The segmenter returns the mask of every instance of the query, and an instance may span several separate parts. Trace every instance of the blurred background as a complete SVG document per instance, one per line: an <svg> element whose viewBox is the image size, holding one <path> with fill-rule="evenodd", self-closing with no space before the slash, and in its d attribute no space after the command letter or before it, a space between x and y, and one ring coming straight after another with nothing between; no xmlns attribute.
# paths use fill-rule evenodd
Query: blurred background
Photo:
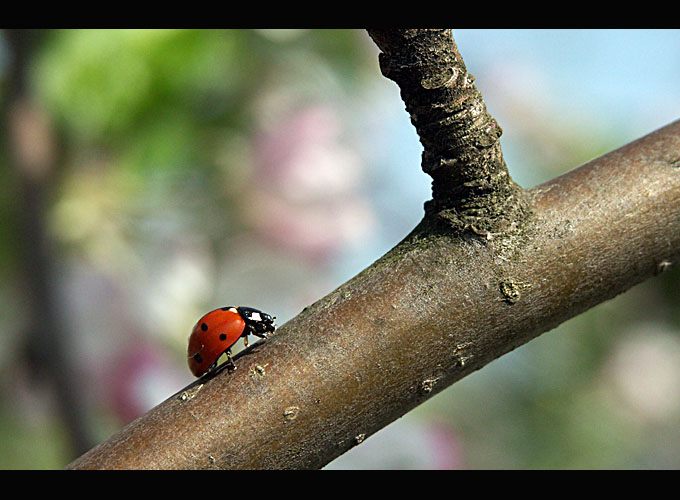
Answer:
<svg viewBox="0 0 680 500"><path fill-rule="evenodd" d="M276 315L281 324L376 260L415 227L430 196L429 179L420 169L421 147L394 83L379 74L376 46L361 30L4 30L0 42L0 469L60 468L193 380L186 364L186 343L191 326L205 311L225 305L252 305ZM680 272L675 268L566 323L460 381L328 465L327 469L386 468L680 468ZM454 30L454 37L491 113L503 127L502 147L512 175L524 187L534 186L680 118L680 31Z"/></svg>

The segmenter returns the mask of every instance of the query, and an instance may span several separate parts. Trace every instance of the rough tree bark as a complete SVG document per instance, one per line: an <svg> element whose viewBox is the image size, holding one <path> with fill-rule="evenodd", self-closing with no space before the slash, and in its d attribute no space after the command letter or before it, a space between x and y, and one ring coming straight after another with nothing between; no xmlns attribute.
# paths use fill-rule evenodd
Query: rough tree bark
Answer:
<svg viewBox="0 0 680 500"><path fill-rule="evenodd" d="M459 379L571 317L674 265L680 256L680 122L676 122L532 190L523 190L511 180L500 150L500 126L489 116L448 30L368 30L380 49L380 70L397 83L424 148L422 168L433 177L433 199L426 204L425 218L407 237L381 259L283 325L269 341L255 344L235 358L239 370L196 381L69 465L74 468L319 468Z"/></svg>

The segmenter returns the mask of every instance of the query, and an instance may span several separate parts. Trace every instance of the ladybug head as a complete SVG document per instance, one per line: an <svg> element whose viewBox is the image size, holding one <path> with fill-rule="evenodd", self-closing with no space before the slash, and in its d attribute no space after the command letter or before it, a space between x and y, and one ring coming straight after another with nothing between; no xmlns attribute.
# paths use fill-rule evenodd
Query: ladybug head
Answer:
<svg viewBox="0 0 680 500"><path fill-rule="evenodd" d="M255 328L261 333L267 333L275 331L275 326L274 321L276 318L266 313L260 312L261 320L255 324Z"/></svg>
<svg viewBox="0 0 680 500"><path fill-rule="evenodd" d="M256 333L265 334L274 332L276 327L273 320L277 319L266 313L256 309L241 306L238 309L245 321Z"/></svg>

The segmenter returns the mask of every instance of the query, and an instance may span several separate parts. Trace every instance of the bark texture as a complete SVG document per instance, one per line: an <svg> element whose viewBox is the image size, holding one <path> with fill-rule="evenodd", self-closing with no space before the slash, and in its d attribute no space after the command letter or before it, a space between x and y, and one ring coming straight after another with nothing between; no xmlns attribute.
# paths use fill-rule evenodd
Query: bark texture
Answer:
<svg viewBox="0 0 680 500"><path fill-rule="evenodd" d="M530 211L530 205L523 191L511 178L501 150L500 140L502 129L494 118L488 113L481 94L474 84L475 78L468 72L449 29L385 29L367 31L381 50L379 60L382 74L398 84L407 111L423 145L422 168L432 179L433 199L425 205L426 213L435 215L453 231L495 231L511 229L520 224Z"/></svg>

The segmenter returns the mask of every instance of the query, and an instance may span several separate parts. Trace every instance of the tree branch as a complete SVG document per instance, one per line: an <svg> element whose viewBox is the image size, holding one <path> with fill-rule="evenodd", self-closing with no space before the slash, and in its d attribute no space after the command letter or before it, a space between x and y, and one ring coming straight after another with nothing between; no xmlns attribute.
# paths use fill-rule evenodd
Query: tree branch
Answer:
<svg viewBox="0 0 680 500"><path fill-rule="evenodd" d="M454 231L477 230L494 232L519 225L530 212L528 200L519 186L512 181L502 154L500 140L502 129L487 110L481 94L474 84L474 77L468 72L449 29L426 30L412 29L388 29L384 30L367 30L382 52L379 56L381 72L400 86L402 98L423 146L422 169L433 178L433 199L426 204L426 213L436 215Z"/></svg>
<svg viewBox="0 0 680 500"><path fill-rule="evenodd" d="M70 464L71 468L319 468L459 379L571 317L674 265L680 257L680 121L668 126L530 191L518 193L523 203L516 204L505 195L505 206L515 206L508 212L482 215L495 228L509 213L522 214L521 222L509 220L515 229L495 232L471 224L473 200L459 208L453 198L429 213L401 243L364 271L287 322L267 342L255 344L235 358L238 370L197 381L124 428L120 432ZM465 225L442 224L442 212L465 213ZM473 158L497 157L500 151L475 153L467 144L459 146ZM390 34L370 32L382 48L388 48ZM403 43L399 52L408 60L408 43ZM517 211L524 202L532 211ZM456 148L453 157L467 157ZM454 163L442 167L455 171Z"/></svg>

